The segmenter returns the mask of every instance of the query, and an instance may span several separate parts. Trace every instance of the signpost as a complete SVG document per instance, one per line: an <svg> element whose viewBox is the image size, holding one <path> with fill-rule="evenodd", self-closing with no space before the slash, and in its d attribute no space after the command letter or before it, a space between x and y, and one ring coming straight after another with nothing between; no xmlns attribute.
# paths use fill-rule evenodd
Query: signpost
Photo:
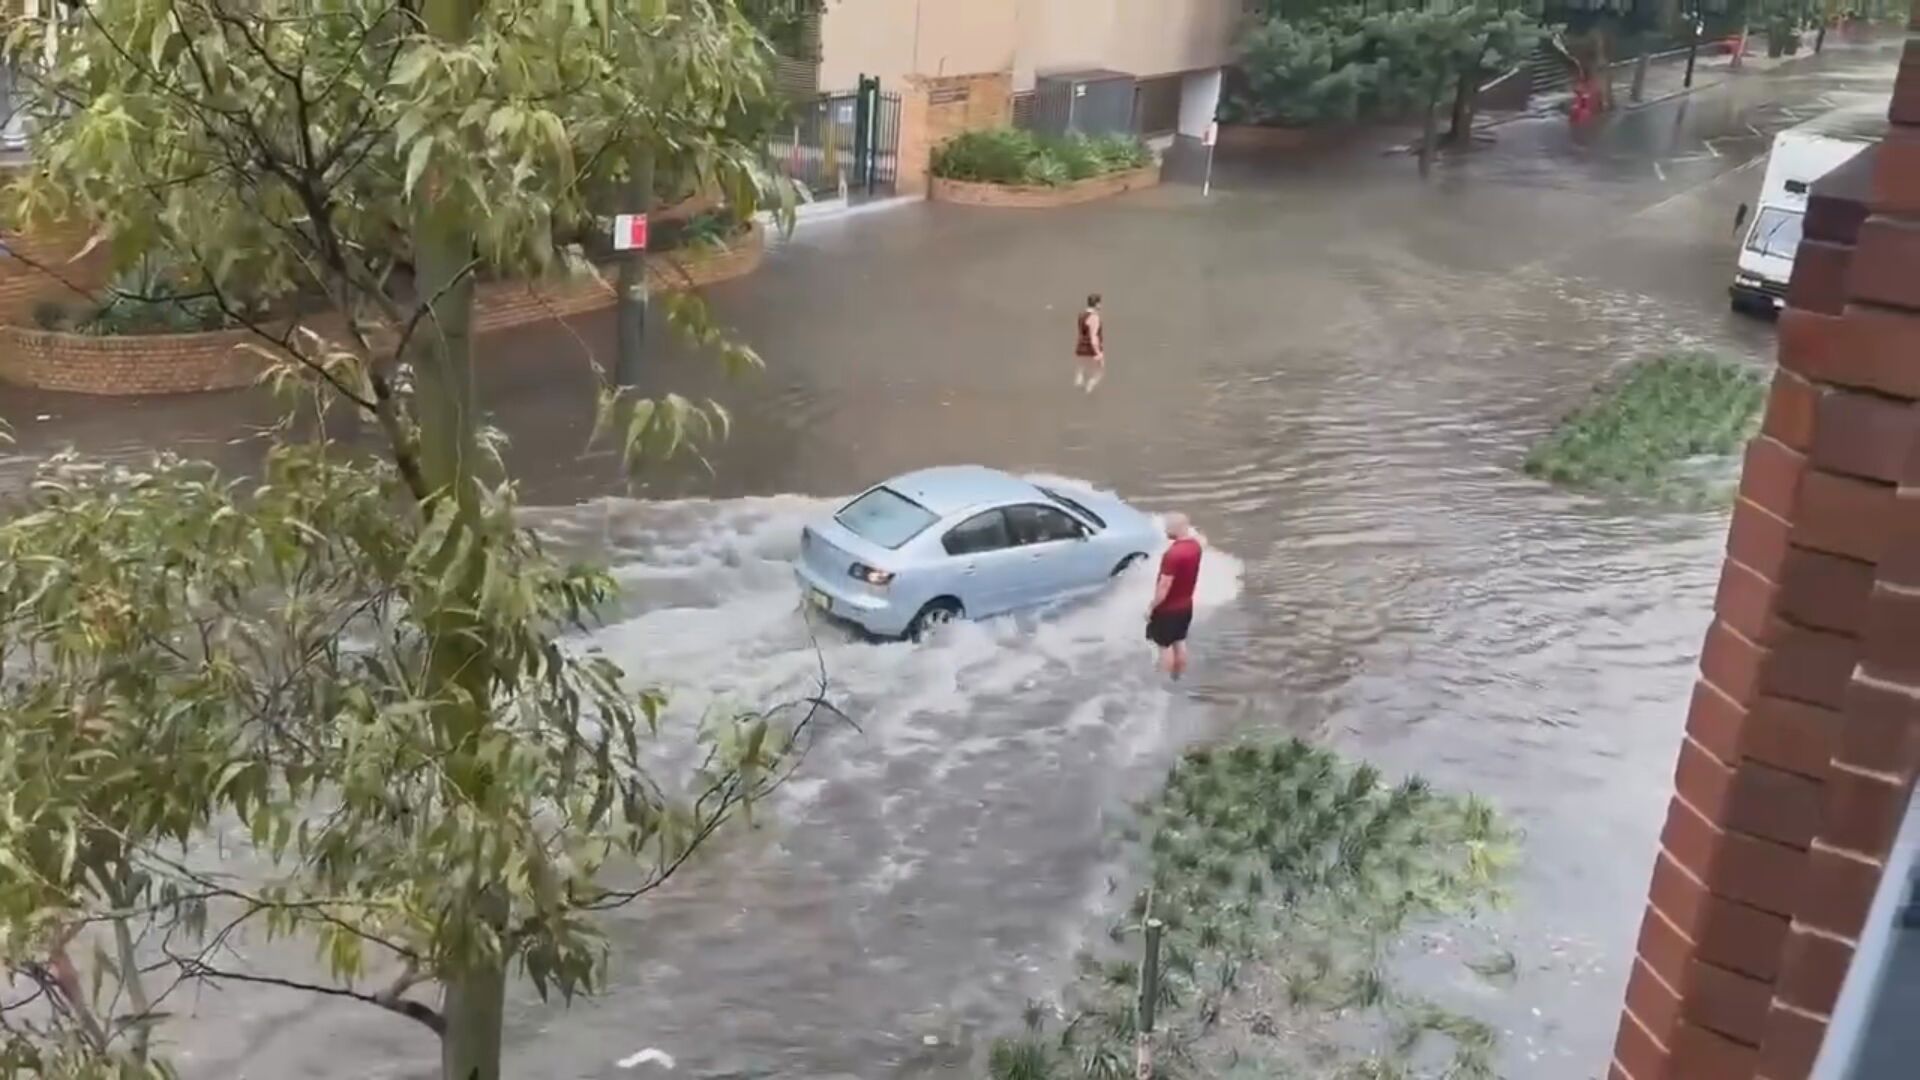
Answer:
<svg viewBox="0 0 1920 1080"><path fill-rule="evenodd" d="M614 250L623 252L636 251L644 252L648 245L648 216L643 213L638 214L619 214L614 217L612 239Z"/></svg>
<svg viewBox="0 0 1920 1080"><path fill-rule="evenodd" d="M1203 182L1203 197L1210 196L1210 192L1215 150L1218 139L1218 121L1209 121L1203 136L1203 143L1207 151L1205 171L1205 178Z"/></svg>

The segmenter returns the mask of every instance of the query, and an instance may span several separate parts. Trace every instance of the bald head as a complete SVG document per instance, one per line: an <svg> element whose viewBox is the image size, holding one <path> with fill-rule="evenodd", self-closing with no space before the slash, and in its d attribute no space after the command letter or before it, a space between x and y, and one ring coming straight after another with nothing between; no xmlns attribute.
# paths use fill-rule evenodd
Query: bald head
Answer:
<svg viewBox="0 0 1920 1080"><path fill-rule="evenodd" d="M1189 536L1191 532L1191 526L1188 518L1185 514L1178 512L1171 512L1163 518L1165 534L1168 538L1176 540L1183 539Z"/></svg>

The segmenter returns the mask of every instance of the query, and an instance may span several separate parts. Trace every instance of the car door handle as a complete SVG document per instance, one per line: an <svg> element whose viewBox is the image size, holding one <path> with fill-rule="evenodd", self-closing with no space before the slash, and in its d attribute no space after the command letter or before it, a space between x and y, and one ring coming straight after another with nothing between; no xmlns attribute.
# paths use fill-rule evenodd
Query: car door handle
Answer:
<svg viewBox="0 0 1920 1080"><path fill-rule="evenodd" d="M977 565L969 563L963 568L962 573L964 575L970 576L975 574Z"/></svg>

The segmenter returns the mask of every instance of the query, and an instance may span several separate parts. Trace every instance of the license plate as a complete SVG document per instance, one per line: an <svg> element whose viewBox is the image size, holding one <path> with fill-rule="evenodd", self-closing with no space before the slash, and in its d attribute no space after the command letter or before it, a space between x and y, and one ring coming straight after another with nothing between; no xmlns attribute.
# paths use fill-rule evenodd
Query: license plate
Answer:
<svg viewBox="0 0 1920 1080"><path fill-rule="evenodd" d="M819 589L808 588L806 592L806 602L823 611L831 611L831 600L829 596Z"/></svg>

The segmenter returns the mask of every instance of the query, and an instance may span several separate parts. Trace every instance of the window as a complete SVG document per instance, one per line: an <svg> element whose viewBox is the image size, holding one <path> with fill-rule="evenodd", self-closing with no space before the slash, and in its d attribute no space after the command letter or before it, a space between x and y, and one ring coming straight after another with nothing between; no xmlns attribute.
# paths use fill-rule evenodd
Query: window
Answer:
<svg viewBox="0 0 1920 1080"><path fill-rule="evenodd" d="M915 502L885 487L878 487L853 500L836 514L836 521L864 539L890 549L898 548L938 520L936 516Z"/></svg>
<svg viewBox="0 0 1920 1080"><path fill-rule="evenodd" d="M1766 207L1761 210L1750 233L1747 245L1748 250L1768 256L1792 259L1801 240L1803 216L1800 212L1776 207Z"/></svg>
<svg viewBox="0 0 1920 1080"><path fill-rule="evenodd" d="M1040 487L1039 489L1043 495L1078 515L1085 521L1091 523L1096 530L1106 528L1106 522L1083 504L1050 488Z"/></svg>
<svg viewBox="0 0 1920 1080"><path fill-rule="evenodd" d="M974 516L951 529L943 538L943 546L950 555L969 555L1003 549L1012 546L1005 517L1000 510L994 509Z"/></svg>
<svg viewBox="0 0 1920 1080"><path fill-rule="evenodd" d="M1013 540L1016 544L1023 545L1078 539L1085 534L1084 528L1062 511L1049 507L1029 504L1006 508L1006 515Z"/></svg>

